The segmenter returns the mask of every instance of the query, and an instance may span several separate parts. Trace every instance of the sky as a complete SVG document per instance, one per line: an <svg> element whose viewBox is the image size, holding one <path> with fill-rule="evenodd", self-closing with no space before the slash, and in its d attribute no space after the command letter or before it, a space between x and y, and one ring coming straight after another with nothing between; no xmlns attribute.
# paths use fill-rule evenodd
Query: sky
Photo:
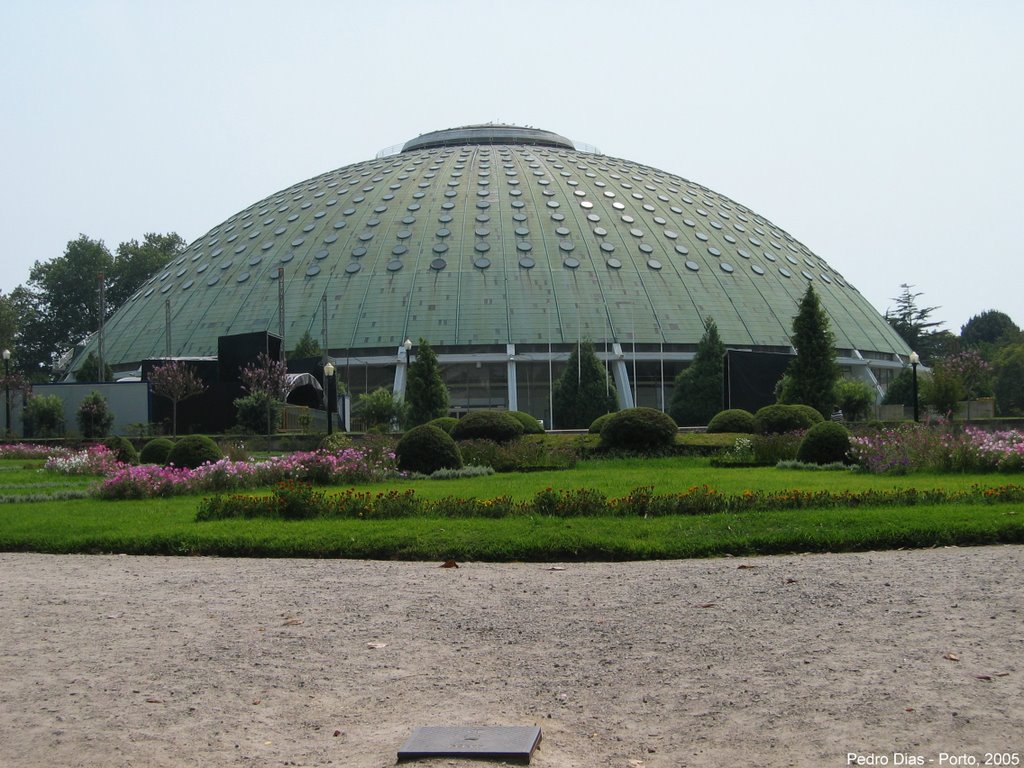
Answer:
<svg viewBox="0 0 1024 768"><path fill-rule="evenodd" d="M539 127L705 185L775 222L840 271L881 313L894 306L902 284L912 285L919 307L937 307L930 317L955 334L971 316L996 308L1024 326L1022 221L1024 205L1024 2L1000 1L897 0L732 2L564 0L497 2L189 0L5 0L0 11L0 196L0 292L28 282L31 265L60 257L81 232L111 248L149 232L178 232L188 243L258 199L322 172L370 159L379 151L434 129L499 121Z"/></svg>

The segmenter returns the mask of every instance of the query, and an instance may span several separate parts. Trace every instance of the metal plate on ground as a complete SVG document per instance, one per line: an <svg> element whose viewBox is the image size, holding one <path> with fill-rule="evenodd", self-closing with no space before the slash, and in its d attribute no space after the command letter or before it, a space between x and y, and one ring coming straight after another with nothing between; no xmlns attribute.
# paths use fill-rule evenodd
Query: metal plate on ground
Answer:
<svg viewBox="0 0 1024 768"><path fill-rule="evenodd" d="M541 728L534 726L454 727L448 726L430 726L417 728L398 752L398 760L438 757L462 757L478 759L488 758L521 761L528 763L541 738Z"/></svg>

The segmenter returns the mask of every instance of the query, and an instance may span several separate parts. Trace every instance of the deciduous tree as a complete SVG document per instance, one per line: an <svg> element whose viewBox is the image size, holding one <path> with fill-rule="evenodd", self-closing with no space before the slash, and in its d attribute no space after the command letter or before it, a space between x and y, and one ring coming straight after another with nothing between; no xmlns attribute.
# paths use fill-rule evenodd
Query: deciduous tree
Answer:
<svg viewBox="0 0 1024 768"><path fill-rule="evenodd" d="M149 374L148 380L153 393L172 401L172 434L176 437L177 417L177 409L178 403L202 393L207 388L190 367L184 361L171 361L162 365L154 367Z"/></svg>

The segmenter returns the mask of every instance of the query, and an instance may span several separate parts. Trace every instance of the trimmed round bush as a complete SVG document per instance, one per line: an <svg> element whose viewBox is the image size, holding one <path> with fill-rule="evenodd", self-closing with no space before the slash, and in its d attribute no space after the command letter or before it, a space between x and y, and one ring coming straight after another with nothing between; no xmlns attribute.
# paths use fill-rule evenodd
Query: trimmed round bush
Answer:
<svg viewBox="0 0 1024 768"><path fill-rule="evenodd" d="M600 435L604 425L617 413L613 412L610 412L596 418L591 424L588 430L589 434L596 434Z"/></svg>
<svg viewBox="0 0 1024 768"><path fill-rule="evenodd" d="M815 408L811 406L803 404L793 404L791 407L804 414L809 421L809 426L825 421L825 417Z"/></svg>
<svg viewBox="0 0 1024 768"><path fill-rule="evenodd" d="M850 448L850 433L844 426L838 423L829 421L822 421L809 429L805 435L797 451L797 460L807 463L822 464L829 464L837 462L845 462Z"/></svg>
<svg viewBox="0 0 1024 768"><path fill-rule="evenodd" d="M168 457L171 451L174 447L174 443L170 438L160 437L151 440L146 443L141 450L139 456L139 463L146 464L165 465L168 461Z"/></svg>
<svg viewBox="0 0 1024 768"><path fill-rule="evenodd" d="M668 415L656 409L643 407L624 409L613 415L606 423L601 431L601 446L606 448L647 452L663 450L673 445L678 428L676 422Z"/></svg>
<svg viewBox="0 0 1024 768"><path fill-rule="evenodd" d="M739 433L752 434L757 432L754 415L743 409L728 409L717 413L711 420L707 426L707 433Z"/></svg>
<svg viewBox="0 0 1024 768"><path fill-rule="evenodd" d="M487 410L473 411L460 419L453 429L452 436L457 441L476 439L490 440L499 443L509 442L523 435L523 428L519 421L512 416L507 411Z"/></svg>
<svg viewBox="0 0 1024 768"><path fill-rule="evenodd" d="M136 464L139 460L139 454L130 440L123 436L112 436L107 438L103 441L103 445L115 455L118 461L127 464Z"/></svg>
<svg viewBox="0 0 1024 768"><path fill-rule="evenodd" d="M540 434L545 432L545 429L537 419L528 413L520 411L510 411L509 415L516 419L523 426L523 434Z"/></svg>
<svg viewBox="0 0 1024 768"><path fill-rule="evenodd" d="M319 448L331 452L338 452L348 448L352 447L352 441L346 433L332 432L331 434L324 437L319 444Z"/></svg>
<svg viewBox="0 0 1024 768"><path fill-rule="evenodd" d="M807 429L823 420L814 409L807 406L784 404L775 404L763 407L756 412L754 416L756 428L759 434L778 434ZM818 416L817 422L807 411L811 411Z"/></svg>
<svg viewBox="0 0 1024 768"><path fill-rule="evenodd" d="M463 466L462 458L458 446L449 434L437 426L427 423L407 431L398 442L395 451L399 470L415 472L428 475L440 469L457 469Z"/></svg>
<svg viewBox="0 0 1024 768"><path fill-rule="evenodd" d="M174 446L168 455L167 464L172 464L176 467L193 469L209 462L215 462L221 458L223 454L218 445L210 437L203 435L190 435L180 439Z"/></svg>
<svg viewBox="0 0 1024 768"><path fill-rule="evenodd" d="M432 419L428 424L438 427L450 435L458 422L458 418L447 416Z"/></svg>

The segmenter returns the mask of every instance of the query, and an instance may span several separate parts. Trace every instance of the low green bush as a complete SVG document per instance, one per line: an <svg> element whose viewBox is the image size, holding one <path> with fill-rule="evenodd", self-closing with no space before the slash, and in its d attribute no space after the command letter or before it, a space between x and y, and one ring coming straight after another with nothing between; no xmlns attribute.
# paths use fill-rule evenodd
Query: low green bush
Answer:
<svg viewBox="0 0 1024 768"><path fill-rule="evenodd" d="M63 399L56 395L34 395L29 398L24 411L24 415L26 426L26 433L36 438L60 437L63 433L65 424Z"/></svg>
<svg viewBox="0 0 1024 768"><path fill-rule="evenodd" d="M110 450L116 457L118 461L127 464L136 464L139 460L139 455L132 442L124 436L112 436L107 438L103 442L104 446Z"/></svg>
<svg viewBox="0 0 1024 768"><path fill-rule="evenodd" d="M324 437L319 444L319 448L333 453L352 447L352 440L347 434L339 432L334 432Z"/></svg>
<svg viewBox="0 0 1024 768"><path fill-rule="evenodd" d="M258 392L233 400L236 411L236 422L243 434L272 434L277 431L283 409L283 403L264 392Z"/></svg>
<svg viewBox="0 0 1024 768"><path fill-rule="evenodd" d="M223 455L218 445L210 437L203 435L189 435L182 438L175 443L167 458L167 464L192 469L204 464L218 461Z"/></svg>
<svg viewBox="0 0 1024 768"><path fill-rule="evenodd" d="M600 435L604 426L615 414L615 412L610 412L596 418L591 424L588 430L588 434L595 434Z"/></svg>
<svg viewBox="0 0 1024 768"><path fill-rule="evenodd" d="M776 466L780 461L795 460L804 433L801 429L793 432L779 433L772 433L764 435L755 435L752 439L752 447L756 463L765 466Z"/></svg>
<svg viewBox="0 0 1024 768"><path fill-rule="evenodd" d="M459 469L464 463L459 448L451 436L442 429L427 423L414 428L406 432L397 443L395 450L398 468L403 471L415 472L427 475L441 469Z"/></svg>
<svg viewBox="0 0 1024 768"><path fill-rule="evenodd" d="M456 418L448 416L443 416L431 420L428 424L435 426L443 430L451 436L454 427L460 421Z"/></svg>
<svg viewBox="0 0 1024 768"><path fill-rule="evenodd" d="M544 428L537 418L525 412L519 411L510 411L509 415L516 419L523 426L523 434L541 434L545 432Z"/></svg>
<svg viewBox="0 0 1024 768"><path fill-rule="evenodd" d="M674 443L678 428L674 420L662 411L652 408L639 407L622 410L613 415L601 429L601 447L607 449L646 452L654 452L670 448Z"/></svg>
<svg viewBox="0 0 1024 768"><path fill-rule="evenodd" d="M764 434L783 433L807 429L823 420L820 414L815 409L803 405L775 404L763 407L756 412L754 416L757 433Z"/></svg>
<svg viewBox="0 0 1024 768"><path fill-rule="evenodd" d="M738 433L753 434L757 432L754 415L743 409L727 409L719 412L712 418L707 426L707 433Z"/></svg>
<svg viewBox="0 0 1024 768"><path fill-rule="evenodd" d="M830 421L824 421L811 427L806 433L799 447L796 459L802 462L820 464L829 464L846 460L850 449L850 433L843 425Z"/></svg>
<svg viewBox="0 0 1024 768"><path fill-rule="evenodd" d="M523 435L523 428L519 421L506 411L490 410L472 411L457 422L452 432L452 437L459 441L478 439L489 440L499 443L507 443Z"/></svg>
<svg viewBox="0 0 1024 768"><path fill-rule="evenodd" d="M168 457L171 451L174 447L174 443L170 438L160 437L151 440L146 443L141 450L139 456L139 463L144 464L166 465L168 461Z"/></svg>
<svg viewBox="0 0 1024 768"><path fill-rule="evenodd" d="M576 454L570 445L548 445L542 442L519 440L508 443L499 443L489 440L469 440L458 443L464 462L468 465L489 466L497 472L514 472L535 471L545 469L565 469L573 467L576 461Z"/></svg>
<svg viewBox="0 0 1024 768"><path fill-rule="evenodd" d="M825 417L814 407L804 404L798 404L800 403L791 405L806 417L810 426L825 421Z"/></svg>
<svg viewBox="0 0 1024 768"><path fill-rule="evenodd" d="M97 391L93 391L80 401L77 413L77 419L79 430L83 437L89 439L106 437L109 433L115 418L102 394Z"/></svg>

